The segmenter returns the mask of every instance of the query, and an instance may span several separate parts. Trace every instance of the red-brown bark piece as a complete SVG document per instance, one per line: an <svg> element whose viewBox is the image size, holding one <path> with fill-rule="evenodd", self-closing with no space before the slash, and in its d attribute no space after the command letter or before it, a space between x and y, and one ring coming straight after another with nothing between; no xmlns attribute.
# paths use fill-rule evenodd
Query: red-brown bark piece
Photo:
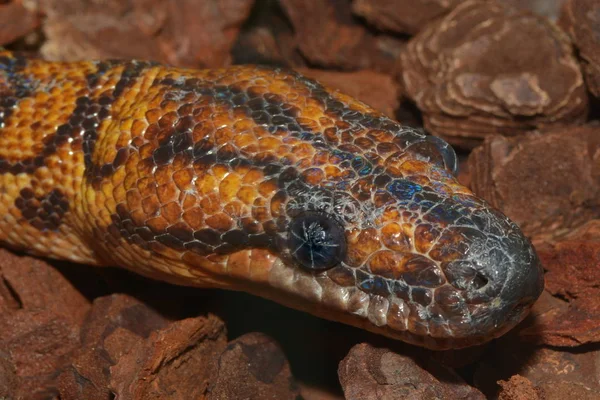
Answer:
<svg viewBox="0 0 600 400"><path fill-rule="evenodd" d="M498 390L498 381L518 374L529 381L542 394L541 398L546 400L554 389L562 388L577 387L594 396L593 398L600 398L600 386L597 377L600 372L600 359L598 350L591 350L584 352L575 352L559 351L555 349L533 346L529 343L524 343L513 337L503 337L497 345L489 350L487 356L476 368L474 376L474 384L490 398L495 398ZM580 398L577 396L565 396L566 392L562 392L563 397L552 397L553 399Z"/></svg>
<svg viewBox="0 0 600 400"><path fill-rule="evenodd" d="M445 14L462 1L460 0L355 0L352 5L352 11L356 14L366 19L367 21L378 29L387 30L399 33L405 33L413 35L417 33L429 22Z"/></svg>
<svg viewBox="0 0 600 400"><path fill-rule="evenodd" d="M491 134L515 135L537 128L584 120L588 109L588 101L582 75L567 35L544 18L496 2L468 0L463 2L443 18L429 25L410 41L400 59L402 80L407 95L414 100L423 113L425 127L433 133L444 137L453 144L465 147L472 147Z"/></svg>
<svg viewBox="0 0 600 400"><path fill-rule="evenodd" d="M296 399L299 395L299 390L292 377L289 365L284 354L275 341L266 335L259 333L249 333L229 343L226 350L222 353L219 359L216 379L210 388L210 399L237 399L241 398L252 399Z"/></svg>
<svg viewBox="0 0 600 400"><path fill-rule="evenodd" d="M580 384L558 380L551 382L545 382L539 386L534 386L528 379L519 375L515 375L507 381L499 381L498 383L502 389L498 397L499 400L562 400L567 399L590 400L598 399L599 393L588 388Z"/></svg>
<svg viewBox="0 0 600 400"><path fill-rule="evenodd" d="M394 118L394 114L399 105L400 93L398 85L390 75L380 73L370 70L365 70L354 72L339 72L304 68L297 71L309 77L319 81L329 87L336 89L357 99L384 113L390 118Z"/></svg>
<svg viewBox="0 0 600 400"><path fill-rule="evenodd" d="M539 316L537 324L525 329L523 333L535 341L541 343L554 346L578 346L583 344L600 342L600 236L595 240L583 240L576 237L538 246L538 252L544 268L548 271L545 276L545 285L547 292L562 299L545 300L550 303Z"/></svg>
<svg viewBox="0 0 600 400"><path fill-rule="evenodd" d="M10 399L15 398L18 385L18 381L16 373L15 368L10 357L6 352L0 351L0 398Z"/></svg>
<svg viewBox="0 0 600 400"><path fill-rule="evenodd" d="M294 33L289 22L283 13L278 2L261 1L257 2L252 12L252 22L243 27L232 50L233 59L236 64L261 64L294 67L304 67L307 63L300 53Z"/></svg>
<svg viewBox="0 0 600 400"><path fill-rule="evenodd" d="M82 2L78 0L49 0L40 3L40 8L48 16L43 29L48 38L42 49L42 53L47 59L58 60L121 58L149 59L178 66L203 67L220 67L231 63L230 50L242 25L249 15L254 0L219 0L215 1L177 0L113 0L98 2Z"/></svg>
<svg viewBox="0 0 600 400"><path fill-rule="evenodd" d="M12 363L16 374L16 381L13 398L44 399L57 393L56 376L69 364L71 356L79 344L79 326L89 307L89 302L57 271L42 261L26 257L18 257L5 250L0 250L0 337L0 348Z"/></svg>
<svg viewBox="0 0 600 400"><path fill-rule="evenodd" d="M123 330L116 331L107 352L112 358L121 355L116 364L110 368L110 387L120 400L147 399L186 399L205 398L210 384L217 375L219 355L226 349L227 343L224 325L217 317L210 316L187 319L175 322L163 329L152 333L147 340L139 341L126 353L118 345L122 340L128 343L132 342L130 334Z"/></svg>
<svg viewBox="0 0 600 400"><path fill-rule="evenodd" d="M539 392L529 380L519 375L515 375L507 381L498 381L498 383L502 388L498 398L500 400L541 400Z"/></svg>
<svg viewBox="0 0 600 400"><path fill-rule="evenodd" d="M363 343L353 347L346 357L340 363L338 370L339 379L347 399L358 399L367 400L401 398L427 399L434 398L463 399L485 399L482 393L466 384L456 375L439 380L429 372L421 367L410 357L395 353L387 349L375 348L368 344Z"/></svg>
<svg viewBox="0 0 600 400"><path fill-rule="evenodd" d="M491 137L471 153L469 160L469 167L472 181L470 186L474 192L501 210L521 227L526 234L535 238L552 237L564 234L591 219L600 217L600 126L596 125L572 126L536 134L530 134L519 138Z"/></svg>
<svg viewBox="0 0 600 400"><path fill-rule="evenodd" d="M126 353L138 342L145 340L153 331L167 326L168 321L158 313L134 298L126 295L111 295L96 299L88 316L81 330L81 346L73 355L72 363L62 374L59 379L59 387L62 398L84 398L90 400L102 400L109 399L111 395L108 385L110 379L109 368L119 360L121 353ZM120 352L114 346L115 337L121 339L119 343L123 347ZM112 343L113 352L107 352L107 342ZM135 338L127 342L126 338Z"/></svg>
<svg viewBox="0 0 600 400"><path fill-rule="evenodd" d="M349 70L372 68L379 70L391 70L397 56L390 48L390 38L385 36L378 37L370 33L364 26L357 24L352 17L350 3L346 0L281 0L281 5L294 27L296 41L302 54L313 64L322 67L335 68ZM393 47L399 47L397 41Z"/></svg>
<svg viewBox="0 0 600 400"><path fill-rule="evenodd" d="M0 3L0 45L5 45L35 30L40 24L40 16L34 11L29 10L24 6L22 1L17 0L13 0L5 3Z"/></svg>
<svg viewBox="0 0 600 400"><path fill-rule="evenodd" d="M91 306L89 301L59 272L41 260L28 257L18 257L5 250L0 249L0 312L5 315L12 311L17 312L22 309L27 310L45 310L55 315L60 316L75 325L80 325Z"/></svg>
<svg viewBox="0 0 600 400"><path fill-rule="evenodd" d="M41 399L53 398L58 392L56 385L56 377L60 371L68 365L72 354L79 344L79 327L75 325L69 320L48 310L37 309L33 310L22 309L11 315L0 315L0 324L3 328L0 332L0 348L9 355L13 363L17 376L18 383L14 398Z"/></svg>
<svg viewBox="0 0 600 400"><path fill-rule="evenodd" d="M538 389L541 394L541 399L546 400L562 400L566 399L589 400L596 400L600 398L600 391L596 390L592 390L585 386L584 385L572 382L567 382L560 380L548 381L538 387Z"/></svg>
<svg viewBox="0 0 600 400"><path fill-rule="evenodd" d="M567 0L564 5L560 16L559 25L569 33L578 50L589 91L596 97L600 97L600 3L596 0Z"/></svg>

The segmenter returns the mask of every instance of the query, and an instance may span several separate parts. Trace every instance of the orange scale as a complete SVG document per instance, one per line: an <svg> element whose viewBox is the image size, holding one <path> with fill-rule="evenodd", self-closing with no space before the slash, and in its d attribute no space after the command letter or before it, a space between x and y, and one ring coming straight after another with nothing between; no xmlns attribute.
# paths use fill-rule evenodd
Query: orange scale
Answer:
<svg viewBox="0 0 600 400"><path fill-rule="evenodd" d="M200 230L204 225L204 213L200 207L193 207L183 212L182 218L188 226L194 230Z"/></svg>
<svg viewBox="0 0 600 400"><path fill-rule="evenodd" d="M433 287L437 287L445 283L445 279L441 270L437 266L435 262L425 257L416 255L405 264L405 270L402 274L402 277L408 285L414 286Z"/></svg>
<svg viewBox="0 0 600 400"><path fill-rule="evenodd" d="M155 180L158 185L162 185L167 184L172 182L172 171L170 165L164 165L162 166L156 167L154 174L154 176Z"/></svg>
<svg viewBox="0 0 600 400"><path fill-rule="evenodd" d="M215 192L218 182L218 181L213 175L203 172L199 173L195 170L196 179L195 184L196 190L200 196L205 196Z"/></svg>
<svg viewBox="0 0 600 400"><path fill-rule="evenodd" d="M223 232L230 230L233 226L233 221L230 216L222 212L211 216L205 219L206 225L218 231Z"/></svg>
<svg viewBox="0 0 600 400"><path fill-rule="evenodd" d="M329 157L329 153L326 151L321 151L313 155L313 165L317 166L327 164L328 162ZM335 167L333 167L337 169L339 168Z"/></svg>
<svg viewBox="0 0 600 400"><path fill-rule="evenodd" d="M280 217L285 211L284 206L287 200L287 196L284 191L279 191L272 197L270 207L271 216L274 218Z"/></svg>
<svg viewBox="0 0 600 400"><path fill-rule="evenodd" d="M296 120L298 123L306 129L310 131L319 131L321 126L314 118L310 118L306 116L302 116L304 117L297 117Z"/></svg>
<svg viewBox="0 0 600 400"><path fill-rule="evenodd" d="M428 252L432 247L435 242L439 236L439 232L432 227L431 225L427 224L421 224L416 227L414 231L414 241L415 249L419 252L424 254Z"/></svg>
<svg viewBox="0 0 600 400"><path fill-rule="evenodd" d="M263 222L269 220L270 218L270 213L269 209L265 206L258 206L254 205L251 212L254 219L259 222Z"/></svg>
<svg viewBox="0 0 600 400"><path fill-rule="evenodd" d="M412 160L407 160L401 163L400 167L402 171L403 171L405 175L421 175L428 174L431 168L429 164L423 161L411 159Z"/></svg>
<svg viewBox="0 0 600 400"><path fill-rule="evenodd" d="M263 81L260 85L255 81L253 85L248 87L247 91L255 93L262 96L263 94L268 92L268 90L266 87L267 81Z"/></svg>
<svg viewBox="0 0 600 400"><path fill-rule="evenodd" d="M307 158L304 158L306 159L299 160L296 165L299 169L304 169L309 168L313 165L311 160Z"/></svg>
<svg viewBox="0 0 600 400"><path fill-rule="evenodd" d="M252 143L240 149L240 153L246 155L253 155L257 153L258 153L259 149L258 148L258 144L256 143Z"/></svg>
<svg viewBox="0 0 600 400"><path fill-rule="evenodd" d="M289 87L285 82L278 80L277 80L270 82L267 86L267 88L268 92L273 93L286 93L289 91ZM283 101L283 99L281 96L277 95L277 100L275 101Z"/></svg>
<svg viewBox="0 0 600 400"><path fill-rule="evenodd" d="M261 138L258 142L260 151L264 151L275 150L281 145L281 141L279 138L275 137L263 137L265 138Z"/></svg>
<svg viewBox="0 0 600 400"><path fill-rule="evenodd" d="M217 180L221 180L225 178L230 172L230 168L228 166L220 164L216 164L218 165L214 165L211 169L213 175Z"/></svg>
<svg viewBox="0 0 600 400"><path fill-rule="evenodd" d="M318 119L318 121L322 128L329 127L333 126L334 124L333 120L328 117L322 116L321 115Z"/></svg>
<svg viewBox="0 0 600 400"><path fill-rule="evenodd" d="M140 209L134 209L130 211L131 219L137 224L141 225L145 224L147 218L148 218L146 214Z"/></svg>
<svg viewBox="0 0 600 400"><path fill-rule="evenodd" d="M168 183L163 185L159 185L157 188L157 195L160 202L164 204L168 202L177 200L179 194L179 190L173 182Z"/></svg>
<svg viewBox="0 0 600 400"><path fill-rule="evenodd" d="M398 279L405 272L406 264L411 258L411 254L395 251L383 250L376 253L369 259L368 264L371 273L387 278Z"/></svg>
<svg viewBox="0 0 600 400"><path fill-rule="evenodd" d="M334 166L328 165L324 167L324 171L326 176L328 180L338 180L343 179L343 175L341 170L338 167Z"/></svg>
<svg viewBox="0 0 600 400"><path fill-rule="evenodd" d="M259 184L258 189L259 193L264 197L269 197L278 190L278 186L277 181L276 179L270 179L270 180L262 182Z"/></svg>
<svg viewBox="0 0 600 400"><path fill-rule="evenodd" d="M419 175L415 176L416 175L409 175L411 176L406 176L406 180L407 179L422 186L429 186L431 182L431 181L427 176L423 175Z"/></svg>
<svg viewBox="0 0 600 400"><path fill-rule="evenodd" d="M275 149L276 154L283 156L287 154L290 154L291 150L291 146L285 144L281 144L277 149Z"/></svg>
<svg viewBox="0 0 600 400"><path fill-rule="evenodd" d="M381 249L382 245L379 233L376 229L372 228L368 228L361 231L352 245L359 248L368 254L372 254Z"/></svg>
<svg viewBox="0 0 600 400"><path fill-rule="evenodd" d="M374 129L373 130L369 130L366 134L367 137L378 143L382 144L391 142L393 140L394 136L391 132L382 130Z"/></svg>
<svg viewBox="0 0 600 400"><path fill-rule="evenodd" d="M190 158L188 154L182 153L180 153L175 155L171 163L172 168L171 169L176 172L182 169L184 169L190 165Z"/></svg>
<svg viewBox="0 0 600 400"><path fill-rule="evenodd" d="M153 195L149 196L142 199L141 205L143 212L147 215L155 215L159 211L161 203L159 201L157 197L158 196Z"/></svg>
<svg viewBox="0 0 600 400"><path fill-rule="evenodd" d="M244 185L239 189L236 195L236 197L242 201L244 203L248 205L252 205L254 201L254 199L258 196L258 192L254 186L246 185Z"/></svg>
<svg viewBox="0 0 600 400"><path fill-rule="evenodd" d="M324 171L319 168L310 168L306 170L301 174L305 182L311 185L318 185L324 178L325 180L325 175Z"/></svg>
<svg viewBox="0 0 600 400"><path fill-rule="evenodd" d="M247 113L245 109L240 107L234 107L231 112L234 119L234 120L238 120L246 117L247 115ZM238 130L236 129L235 129L236 131Z"/></svg>
<svg viewBox="0 0 600 400"><path fill-rule="evenodd" d="M214 126L219 127L225 126L230 127L231 125L231 120L232 122L231 116L227 109L223 109L225 110L220 110L214 113L213 113L211 118L214 125Z"/></svg>
<svg viewBox="0 0 600 400"><path fill-rule="evenodd" d="M339 144L339 139L338 135L339 131L338 129L333 127L328 127L330 128L326 128L323 132L323 135L327 142L334 144Z"/></svg>
<svg viewBox="0 0 600 400"><path fill-rule="evenodd" d="M155 192L156 185L154 181L151 177L146 176L137 180L137 188L140 192L143 197L148 196L156 193Z"/></svg>
<svg viewBox="0 0 600 400"><path fill-rule="evenodd" d="M231 143L233 139L236 135L235 131L228 126L219 129L214 132L214 143L218 146L226 145Z"/></svg>
<svg viewBox="0 0 600 400"><path fill-rule="evenodd" d="M122 132L130 132L132 128L134 120L130 118L125 118L121 120L119 124L119 130ZM160 126L160 121L159 124Z"/></svg>
<svg viewBox="0 0 600 400"><path fill-rule="evenodd" d="M250 133L243 133L238 135L237 135L232 139L231 143L235 145L238 148L243 148L250 145L255 144L256 140L256 136L254 134Z"/></svg>
<svg viewBox="0 0 600 400"><path fill-rule="evenodd" d="M145 224L153 231L156 232L161 232L166 230L170 224L169 223L163 216L157 216L159 217L155 217L147 219Z"/></svg>
<svg viewBox="0 0 600 400"><path fill-rule="evenodd" d="M114 187L113 192L113 198L117 200L125 199L126 197L126 190L121 183L118 186Z"/></svg>
<svg viewBox="0 0 600 400"><path fill-rule="evenodd" d="M410 236L407 236L402 226L396 223L390 223L381 228L381 238L382 242L385 246L391 250L398 251L402 251L407 252L411 250L411 243Z"/></svg>
<svg viewBox="0 0 600 400"><path fill-rule="evenodd" d="M166 204L162 207L160 211L165 220L172 224L180 220L182 212L181 206L177 202L173 201Z"/></svg>
<svg viewBox="0 0 600 400"><path fill-rule="evenodd" d="M183 209L186 210L198 204L198 200L197 197L189 193L185 193L181 192L179 196L179 201L182 206Z"/></svg>
<svg viewBox="0 0 600 400"><path fill-rule="evenodd" d="M228 215L234 218L239 218L243 215L247 215L248 214L247 209L244 205L244 204L238 201L233 201L228 203L223 206L223 211Z"/></svg>
<svg viewBox="0 0 600 400"><path fill-rule="evenodd" d="M310 157L314 155L315 151L315 148L311 145L307 143L300 143L300 144L293 146L291 150L298 158Z"/></svg>
<svg viewBox="0 0 600 400"><path fill-rule="evenodd" d="M211 193L201 199L200 205L205 213L211 215L221 210L221 204L219 196L215 193Z"/></svg>
<svg viewBox="0 0 600 400"><path fill-rule="evenodd" d="M212 120L213 109L207 105L202 106L202 101L200 101L195 105L199 108L195 108L193 113L194 119L198 122L206 122L206 124L199 126L205 128L207 132L212 132L214 129L214 124Z"/></svg>
<svg viewBox="0 0 600 400"><path fill-rule="evenodd" d="M250 169L244 176L242 182L245 184L253 184L263 179L263 174L261 170L259 169Z"/></svg>

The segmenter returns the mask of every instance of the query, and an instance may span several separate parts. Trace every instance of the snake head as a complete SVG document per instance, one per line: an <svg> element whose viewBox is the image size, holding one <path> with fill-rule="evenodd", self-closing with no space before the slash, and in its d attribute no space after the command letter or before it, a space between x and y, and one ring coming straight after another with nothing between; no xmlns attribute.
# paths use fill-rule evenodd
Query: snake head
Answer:
<svg viewBox="0 0 600 400"><path fill-rule="evenodd" d="M457 160L453 150L442 140L402 126L362 103L293 72L263 67L238 66L227 69L195 72L152 67L150 90L138 92L152 108L139 121L115 123L113 128L132 126L128 158L115 156L115 161L96 160L99 184L106 183L101 171L118 168L110 183L117 187L105 203L116 205L105 242L112 247L103 251L114 264L127 265L137 271L149 263L148 274L180 283L243 290L325 318L340 321L412 343L436 349L464 347L485 342L506 332L522 319L543 289L543 274L535 251L516 225L456 181ZM103 203L94 190L93 203ZM120 142L118 134L108 138Z"/></svg>
<svg viewBox="0 0 600 400"><path fill-rule="evenodd" d="M455 152L441 139L401 127L394 133L380 133L380 159L377 165L360 154L333 155L329 160L339 165L355 165L349 179L310 184L312 171L305 171L300 178L290 179L286 187L286 201L282 201L279 224L285 229L278 241L279 262L274 264L270 284L302 300L292 306L392 337L433 349L459 348L479 344L500 336L522 320L543 289L543 270L530 242L512 221L458 183L454 176L458 167Z"/></svg>

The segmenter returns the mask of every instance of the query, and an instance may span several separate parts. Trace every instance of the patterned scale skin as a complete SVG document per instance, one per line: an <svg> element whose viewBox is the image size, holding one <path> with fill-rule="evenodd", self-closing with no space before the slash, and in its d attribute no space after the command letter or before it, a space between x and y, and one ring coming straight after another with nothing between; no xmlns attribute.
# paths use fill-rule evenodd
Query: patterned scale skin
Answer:
<svg viewBox="0 0 600 400"><path fill-rule="evenodd" d="M433 349L459 348L483 343L501 335L522 320L543 289L543 272L531 244L514 224L458 183L451 172L457 159L446 143L396 123L364 104L291 71L254 66L202 71L171 68L148 62L120 61L54 63L0 50L0 239L5 245L37 255L96 265L117 265L154 278L184 285L242 290L308 312Z"/></svg>

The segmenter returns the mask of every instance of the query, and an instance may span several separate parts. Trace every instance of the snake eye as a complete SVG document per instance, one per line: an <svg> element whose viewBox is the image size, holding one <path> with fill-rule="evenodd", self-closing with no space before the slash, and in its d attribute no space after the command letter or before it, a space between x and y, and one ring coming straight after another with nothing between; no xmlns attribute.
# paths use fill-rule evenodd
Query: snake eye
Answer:
<svg viewBox="0 0 600 400"><path fill-rule="evenodd" d="M336 221L332 218L323 213L309 211L299 214L291 223L289 229L289 236L288 241L290 253L296 262L297 262L304 268L311 271L322 271L330 268L341 262L345 255L346 249L346 241L343 227Z"/></svg>
<svg viewBox="0 0 600 400"><path fill-rule="evenodd" d="M406 148L414 152L418 153L429 158L430 161L436 163L450 171L455 177L458 173L458 161L457 156L453 148L447 142L440 138L432 135L427 135L425 138L410 145Z"/></svg>

